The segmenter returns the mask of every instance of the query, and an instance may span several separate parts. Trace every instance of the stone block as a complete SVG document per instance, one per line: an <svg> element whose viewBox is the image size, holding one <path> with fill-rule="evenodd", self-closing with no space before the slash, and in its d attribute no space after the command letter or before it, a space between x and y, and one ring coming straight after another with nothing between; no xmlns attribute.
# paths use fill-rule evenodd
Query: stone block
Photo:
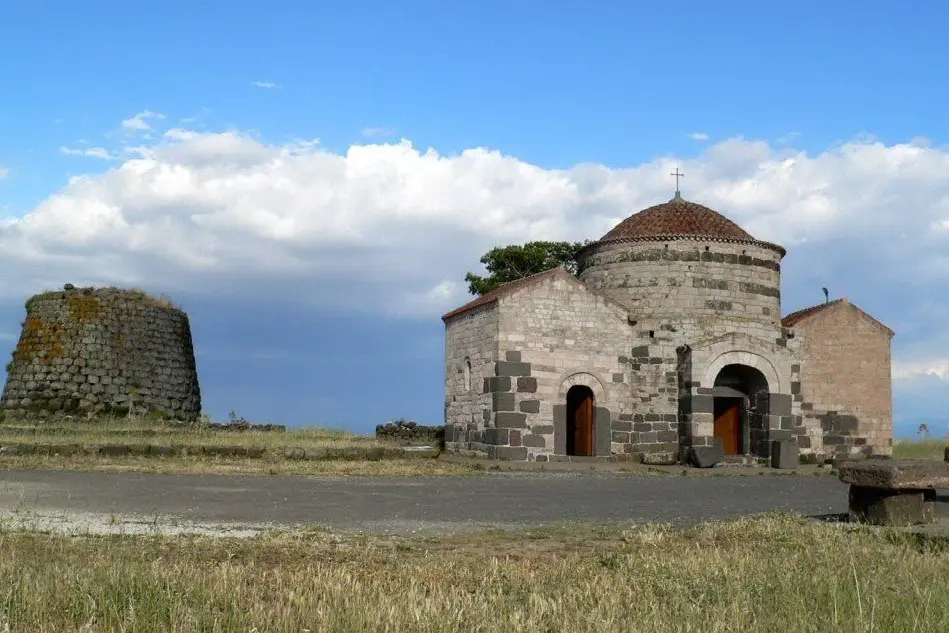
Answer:
<svg viewBox="0 0 949 633"><path fill-rule="evenodd" d="M540 400L524 400L519 403L519 408L521 412L526 413L539 413L540 409Z"/></svg>
<svg viewBox="0 0 949 633"><path fill-rule="evenodd" d="M527 460L528 456L528 448L525 446L516 447L510 446L496 446L494 456L496 459L507 460Z"/></svg>
<svg viewBox="0 0 949 633"><path fill-rule="evenodd" d="M875 525L894 526L935 523L938 521L938 510L935 499L935 490L891 490L851 485L849 493L849 511L852 520Z"/></svg>
<svg viewBox="0 0 949 633"><path fill-rule="evenodd" d="M624 374L620 373L613 373L612 376L612 382L615 383L623 383L624 381Z"/></svg>
<svg viewBox="0 0 949 633"><path fill-rule="evenodd" d="M509 443L509 436L510 430L506 428L489 428L481 432L481 441L484 443L494 445L505 445Z"/></svg>
<svg viewBox="0 0 949 633"><path fill-rule="evenodd" d="M718 443L712 446L691 446L689 453L689 463L693 466L700 468L710 468L724 461L724 451L722 445Z"/></svg>
<svg viewBox="0 0 949 633"><path fill-rule="evenodd" d="M709 395L693 395L691 398L691 412L696 413L705 413L714 414L714 397Z"/></svg>
<svg viewBox="0 0 949 633"><path fill-rule="evenodd" d="M526 414L522 413L508 412L499 412L495 414L495 426L498 428L526 428Z"/></svg>
<svg viewBox="0 0 949 633"><path fill-rule="evenodd" d="M612 431L611 438L612 442L623 443L628 443L630 440L630 432Z"/></svg>
<svg viewBox="0 0 949 633"><path fill-rule="evenodd" d="M862 460L841 463L839 467L839 478L841 482L856 486L897 490L913 490L935 488L949 488L949 462L929 460Z"/></svg>
<svg viewBox="0 0 949 633"><path fill-rule="evenodd" d="M520 363L522 359L521 352L519 351L505 351L505 361Z"/></svg>
<svg viewBox="0 0 949 633"><path fill-rule="evenodd" d="M546 448L546 440L544 436L533 434L528 435L524 435L521 439L521 444L526 447L541 448Z"/></svg>
<svg viewBox="0 0 949 633"><path fill-rule="evenodd" d="M667 442L674 442L678 440L678 433L675 431L670 430L666 431L659 431L657 434L657 441L662 443Z"/></svg>
<svg viewBox="0 0 949 633"><path fill-rule="evenodd" d="M769 413L772 415L784 416L791 415L791 394L770 393L769 396Z"/></svg>
<svg viewBox="0 0 949 633"><path fill-rule="evenodd" d="M796 443L791 440L771 441L771 467L778 469L793 469L798 467L799 463L798 448Z"/></svg>
<svg viewBox="0 0 949 633"><path fill-rule="evenodd" d="M610 455L611 451L611 421L612 417L609 410L603 407L596 407L595 412L595 448L595 455Z"/></svg>
<svg viewBox="0 0 949 633"><path fill-rule="evenodd" d="M641 462L645 465L673 465L678 462L677 455L673 452L648 452L641 455Z"/></svg>
<svg viewBox="0 0 949 633"><path fill-rule="evenodd" d="M554 452L559 455L566 454L566 405L559 404L553 406L554 448Z"/></svg>
<svg viewBox="0 0 949 633"><path fill-rule="evenodd" d="M519 377L530 376L531 372L531 363L503 361L495 361L495 377Z"/></svg>
<svg viewBox="0 0 949 633"><path fill-rule="evenodd" d="M492 392L492 407L495 412L504 411L515 411L515 394L511 392Z"/></svg>
<svg viewBox="0 0 949 633"><path fill-rule="evenodd" d="M534 425L532 428L533 433L543 435L552 435L554 432L554 425Z"/></svg>
<svg viewBox="0 0 949 633"><path fill-rule="evenodd" d="M492 377L484 378L483 389L483 393L504 392L510 391L512 383L510 377L502 376L503 377L496 376Z"/></svg>
<svg viewBox="0 0 949 633"><path fill-rule="evenodd" d="M535 393L537 390L537 379L533 377L517 377L517 392L522 393Z"/></svg>
<svg viewBox="0 0 949 633"><path fill-rule="evenodd" d="M634 358L644 358L649 357L649 347L644 345L645 346L637 346L631 350L630 356Z"/></svg>

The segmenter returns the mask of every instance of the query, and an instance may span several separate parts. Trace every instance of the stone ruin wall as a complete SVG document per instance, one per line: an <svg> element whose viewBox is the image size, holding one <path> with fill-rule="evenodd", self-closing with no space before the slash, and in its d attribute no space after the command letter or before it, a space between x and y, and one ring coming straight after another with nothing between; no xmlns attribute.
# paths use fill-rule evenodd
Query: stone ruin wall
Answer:
<svg viewBox="0 0 949 633"><path fill-rule="evenodd" d="M36 295L26 302L27 315L12 359L7 368L7 378L0 401L0 412L8 419L46 419L68 415L82 417L135 414L160 419L195 421L201 412L200 393L189 320L186 314L166 301L155 299L141 292L109 288L75 288L67 284L64 290Z"/></svg>

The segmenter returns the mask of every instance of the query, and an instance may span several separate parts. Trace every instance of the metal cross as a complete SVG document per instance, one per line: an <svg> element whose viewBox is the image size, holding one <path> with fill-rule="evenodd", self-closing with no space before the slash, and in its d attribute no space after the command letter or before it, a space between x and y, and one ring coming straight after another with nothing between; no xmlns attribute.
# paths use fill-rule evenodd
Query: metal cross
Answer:
<svg viewBox="0 0 949 633"><path fill-rule="evenodd" d="M678 199L680 197L679 184L679 178L684 177L684 173L680 173L677 166L675 172L671 173L676 179L676 190L675 194Z"/></svg>

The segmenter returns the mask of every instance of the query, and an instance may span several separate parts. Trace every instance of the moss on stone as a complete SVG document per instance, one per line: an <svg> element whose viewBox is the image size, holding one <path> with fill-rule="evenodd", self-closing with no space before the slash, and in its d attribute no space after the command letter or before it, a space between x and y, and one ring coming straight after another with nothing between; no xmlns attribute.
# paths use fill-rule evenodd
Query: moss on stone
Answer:
<svg viewBox="0 0 949 633"><path fill-rule="evenodd" d="M66 299L66 304L71 320L76 323L83 323L98 318L102 313L100 301L98 297L94 295L90 295L69 293Z"/></svg>

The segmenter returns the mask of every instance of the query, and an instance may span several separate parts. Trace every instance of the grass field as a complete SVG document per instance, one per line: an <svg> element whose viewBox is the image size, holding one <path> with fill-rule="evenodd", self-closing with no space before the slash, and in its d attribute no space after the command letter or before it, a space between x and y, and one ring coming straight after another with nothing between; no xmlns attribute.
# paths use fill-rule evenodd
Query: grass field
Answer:
<svg viewBox="0 0 949 633"><path fill-rule="evenodd" d="M949 439L945 438L929 438L925 439L905 440L894 440L893 453L894 458L903 459L932 459L943 460L945 448L949 445Z"/></svg>
<svg viewBox="0 0 949 633"><path fill-rule="evenodd" d="M682 532L660 526L617 528L575 526L437 537L338 536L323 531L275 533L244 539L197 536L119 536L75 537L0 531L0 625L9 631L418 631L422 632L493 631L753 632L943 632L949 630L949 544L922 544L907 535L861 529L855 531L790 517L774 516L697 527Z"/></svg>
<svg viewBox="0 0 949 633"><path fill-rule="evenodd" d="M0 424L0 446L16 447L0 456L0 468L127 471L179 473L313 474L336 475L455 475L476 473L478 469L470 465L443 462L430 457L407 455L398 443L336 429L314 428L290 429L284 432L252 430L228 431L198 426L176 426L153 421L122 418L92 422L57 422L29 424L6 420ZM155 455L154 447L172 449L171 454ZM97 455L102 446L110 449ZM118 448L129 454L115 454Z"/></svg>

